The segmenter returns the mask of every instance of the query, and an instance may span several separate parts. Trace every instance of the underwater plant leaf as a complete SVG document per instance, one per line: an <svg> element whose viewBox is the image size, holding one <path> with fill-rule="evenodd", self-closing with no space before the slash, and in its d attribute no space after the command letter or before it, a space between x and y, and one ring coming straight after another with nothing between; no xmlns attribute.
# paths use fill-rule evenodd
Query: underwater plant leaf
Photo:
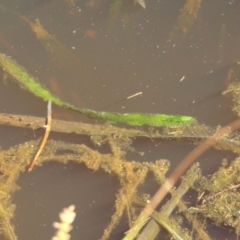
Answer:
<svg viewBox="0 0 240 240"><path fill-rule="evenodd" d="M29 91L36 96L41 98L46 101L51 101L59 106L65 107L72 110L80 113L90 118L96 119L100 119L108 121L115 123L125 123L125 124L138 126L145 125L153 126L157 127L172 126L183 124L196 122L195 118L188 116L182 116L161 114L139 113L129 113L123 114L111 112L97 112L93 110L85 108L78 108L68 103L62 101L58 98L49 92L48 89L43 86L32 76L22 67L18 65L15 61L3 54L0 54L0 64L4 70L18 81L20 85Z"/></svg>

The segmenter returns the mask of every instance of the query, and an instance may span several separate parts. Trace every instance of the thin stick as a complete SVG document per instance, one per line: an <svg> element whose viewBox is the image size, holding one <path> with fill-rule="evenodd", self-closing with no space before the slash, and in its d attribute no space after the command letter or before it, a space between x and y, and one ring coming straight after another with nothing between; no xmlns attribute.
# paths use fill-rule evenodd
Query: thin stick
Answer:
<svg viewBox="0 0 240 240"><path fill-rule="evenodd" d="M132 95L126 98L127 99L129 99L137 96L142 94L142 92L138 92L138 93Z"/></svg>
<svg viewBox="0 0 240 240"><path fill-rule="evenodd" d="M106 109L110 107L118 104L122 102L137 96L140 95L142 95L143 92L140 92L136 93L127 97L120 100L111 104L104 108Z"/></svg>
<svg viewBox="0 0 240 240"><path fill-rule="evenodd" d="M38 157L42 151L42 150L44 147L48 138L50 131L52 119L51 114L52 102L50 101L48 101L47 114L46 125L44 127L45 129L45 133L42 139L41 143L37 152L35 155L35 156L32 161L30 166L29 167L28 172L32 171L33 168L38 158Z"/></svg>
<svg viewBox="0 0 240 240"><path fill-rule="evenodd" d="M185 78L185 76L183 76L180 80L181 83Z"/></svg>
<svg viewBox="0 0 240 240"><path fill-rule="evenodd" d="M224 189L219 192L218 192L215 194L211 194L204 197L203 200L206 201L210 199L212 199L221 194L225 192L233 189L238 188L240 187L240 184L239 184L232 186Z"/></svg>

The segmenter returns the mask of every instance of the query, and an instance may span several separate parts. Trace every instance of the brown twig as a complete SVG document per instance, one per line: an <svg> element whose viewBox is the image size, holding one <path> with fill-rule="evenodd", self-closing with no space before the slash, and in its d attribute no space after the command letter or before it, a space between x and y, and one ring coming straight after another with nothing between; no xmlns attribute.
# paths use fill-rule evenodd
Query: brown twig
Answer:
<svg viewBox="0 0 240 240"><path fill-rule="evenodd" d="M227 191L238 188L240 187L240 184L236 184L238 185L234 185L230 187L224 189L214 194L211 194L204 197L203 198L204 203L209 200L214 198L219 195L222 194Z"/></svg>
<svg viewBox="0 0 240 240"><path fill-rule="evenodd" d="M48 110L46 124L44 127L45 129L45 133L40 144L39 148L32 161L28 169L28 172L32 171L33 168L38 158L38 157L42 151L42 150L44 147L48 138L50 131L52 119L51 114L51 103L52 105L51 101L48 101Z"/></svg>

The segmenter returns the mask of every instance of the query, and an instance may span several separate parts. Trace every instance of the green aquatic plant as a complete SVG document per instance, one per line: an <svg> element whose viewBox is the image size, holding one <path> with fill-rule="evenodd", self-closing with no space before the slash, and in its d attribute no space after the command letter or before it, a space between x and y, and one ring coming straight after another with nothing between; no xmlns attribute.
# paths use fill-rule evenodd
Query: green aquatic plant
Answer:
<svg viewBox="0 0 240 240"><path fill-rule="evenodd" d="M93 110L85 108L78 108L68 103L62 101L58 98L52 94L22 67L18 65L15 61L3 54L0 54L0 64L5 72L9 74L19 82L21 86L26 89L32 93L36 96L41 98L46 101L50 100L54 103L59 106L65 107L72 110L80 113L90 118L96 119L100 119L108 121L115 123L124 123L130 125L140 126L145 125L157 127L167 127L184 124L197 122L194 117L188 116L169 115L163 114L137 113L128 113L124 114L108 112L97 112Z"/></svg>
<svg viewBox="0 0 240 240"><path fill-rule="evenodd" d="M120 186L116 195L115 206L115 211L112 215L110 223L105 229L104 234L101 239L106 240L117 225L126 212L130 228L140 209L134 206L133 197L137 196L143 190L139 189L142 184L146 185L148 175L154 175L154 181L161 185L165 180L165 175L169 165L168 160L157 160L153 162L139 162L125 159L125 151L138 151L130 147L131 139L140 138L148 138L152 140L171 139L199 143L207 139L214 134L215 129L197 124L184 124L194 122L194 118L186 116L179 116L159 114L132 113L122 114L107 112L98 112L83 108L79 109L61 100L53 95L22 67L12 60L0 55L0 64L5 71L19 82L21 87L46 101L51 100L56 104L81 113L88 117L110 121L114 123L119 122L132 125L167 126L178 126L173 128L156 129L150 128L144 130L139 128L124 128L108 125L103 126L97 124L89 125L69 122L61 122L59 129L73 133L89 135L93 142L100 145L104 142L110 144L111 154L103 154L84 145L49 141L39 160L39 164L54 160L64 163L71 160L79 163L83 163L90 169L96 170L101 169L119 179ZM220 224L231 226L239 233L239 207L240 197L236 190L240 188L237 165L233 165L232 170L224 168L222 173L213 174L210 181L203 181L205 187L197 191L211 192L208 196L204 197L198 212ZM14 208L11 202L11 196L17 188L16 181L20 172L24 171L29 162L37 149L38 141L34 141L27 143L21 144L10 149L0 151L1 176L0 181L0 222L1 226L0 237L4 235L10 240L17 240L11 220L14 214ZM39 20L34 21L15 12L14 14L24 20L31 28L48 53L52 64L59 67L63 66L62 71L76 69L75 66L81 66L78 59L70 52L51 34L44 29ZM168 47L174 42L182 40L190 30L198 16L202 0L186 0L169 37ZM159 224L167 229L175 238L185 236L177 239L187 239L186 235L178 234L178 229L185 232L185 228L177 221L178 213L171 218L170 213L173 208L173 203L178 201L175 194L181 186L177 190L173 191L172 200L161 209L167 219L158 217L156 210L144 224L154 222L156 226L156 232L160 231ZM221 150L225 149L240 153L239 135L231 135L217 140L214 146ZM122 0L114 0L109 16L111 27L117 31L115 19L120 14L125 24L129 15L122 14ZM210 239L204 231L205 227L203 223L196 224L198 217L191 215L186 206L184 214L192 219L188 222L198 231L202 233L195 237L193 230L189 232L193 239ZM230 90L234 98L234 110L240 117L240 87L239 85ZM37 124L37 121L30 121L29 117L17 117L15 121L19 124L27 120L31 123L24 125L34 130L33 124ZM148 240L152 239L148 233L153 231L152 225L145 228L142 232ZM231 68L227 77L226 86L230 83L233 78L233 68ZM145 0L132 0L144 7L145 9ZM74 7L76 0L64 0ZM5 123L9 125L13 124L13 118L11 114L10 120ZM186 183L193 184L193 179L189 179ZM194 173L193 178L198 177L199 173ZM54 121L54 127L60 122ZM144 202L143 207L149 202ZM140 235L138 239L144 239ZM5 10L0 6L1 11ZM81 73L80 68L77 73ZM145 231L148 227L149 231Z"/></svg>

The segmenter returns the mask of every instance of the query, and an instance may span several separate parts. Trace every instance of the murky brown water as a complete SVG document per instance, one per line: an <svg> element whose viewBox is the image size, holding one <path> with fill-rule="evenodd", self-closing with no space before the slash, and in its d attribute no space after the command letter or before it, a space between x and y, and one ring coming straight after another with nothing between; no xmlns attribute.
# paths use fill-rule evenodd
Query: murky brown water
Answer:
<svg viewBox="0 0 240 240"><path fill-rule="evenodd" d="M178 32L174 32L179 14L186 1L154 1L146 0L146 10L135 4L133 0L122 0L121 8L113 7L119 1L107 0L88 0L82 1L52 0L14 1L10 0L6 1L0 0L0 4L14 12L2 10L0 16L0 52L10 56L23 66L58 97L78 107L84 107L100 111L106 110L123 113L136 112L145 112L188 115L196 117L199 122L210 126L225 125L237 118L231 110L231 100L220 93L230 82L240 78L239 71L235 67L231 80L227 78L234 61L240 57L240 16L239 12L240 4L237 0L226 1L220 0L210 1L202 1L201 7L191 28ZM40 168L36 168L32 173L25 173L20 176L18 183L22 189L14 194L14 202L17 206L14 221L16 232L20 239L50 239L54 232L52 222L57 220L57 214L62 208L72 204L76 205L77 218L72 233L72 239L99 239L110 220L111 215L114 211L114 201L118 186L118 179L100 171L94 172L81 165L71 163L64 165L52 161ZM14 81L0 81L0 112L26 115L45 116L46 103L26 91L21 90ZM194 146L184 143L154 142L148 141L134 141L134 146L137 150L145 152L144 158L129 152L128 158L140 161L152 161L162 158L168 158L174 167ZM41 132L10 128L0 127L1 136L0 143L3 149L41 136ZM42 25L58 42L60 46L46 46L43 41L37 39L29 24L20 18L24 16L32 21L39 19ZM230 160L234 157L232 153L213 150L201 156L201 165L206 173L212 173L220 163L212 160L226 158ZM85 118L54 106L53 116L60 119L89 121ZM65 141L90 144L89 139L61 134L51 134L51 138ZM222 228L208 228L216 239L235 239L235 235L229 236L228 231ZM111 235L111 239L120 239L128 228L126 219L123 219ZM110 105L137 92L143 92L142 95L110 107ZM149 192L154 193L157 186Z"/></svg>

